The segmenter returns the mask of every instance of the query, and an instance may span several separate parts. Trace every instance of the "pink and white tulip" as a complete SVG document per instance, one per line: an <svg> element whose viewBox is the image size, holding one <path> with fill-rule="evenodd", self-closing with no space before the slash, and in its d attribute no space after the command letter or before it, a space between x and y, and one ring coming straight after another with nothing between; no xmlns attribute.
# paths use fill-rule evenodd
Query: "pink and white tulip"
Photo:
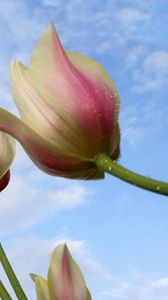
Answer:
<svg viewBox="0 0 168 300"><path fill-rule="evenodd" d="M0 130L8 133L17 139L22 145L30 157L39 168L52 175L56 175L68 178L91 179L104 178L104 172L96 167L94 163L96 155L105 154L117 161L119 154L119 131L118 122L119 100L118 94L114 84L100 64L82 55L70 51L65 52L61 44L53 24L51 24L42 34L37 42L34 50L29 68L23 66L20 62L14 61L11 64L10 75L13 98L20 113L21 119L19 119L4 110L0 109Z"/></svg>
<svg viewBox="0 0 168 300"><path fill-rule="evenodd" d="M91 296L79 267L73 259L69 251L67 246L64 244L59 244L54 251L51 257L50 265L48 273L48 279L46 280L38 276L33 274L31 276L34 281L36 286L36 290L37 300L91 300Z"/></svg>
<svg viewBox="0 0 168 300"><path fill-rule="evenodd" d="M6 187L9 182L10 178L10 173L9 168L14 158L15 154L15 142L13 138L4 133L0 133L0 192Z"/></svg>

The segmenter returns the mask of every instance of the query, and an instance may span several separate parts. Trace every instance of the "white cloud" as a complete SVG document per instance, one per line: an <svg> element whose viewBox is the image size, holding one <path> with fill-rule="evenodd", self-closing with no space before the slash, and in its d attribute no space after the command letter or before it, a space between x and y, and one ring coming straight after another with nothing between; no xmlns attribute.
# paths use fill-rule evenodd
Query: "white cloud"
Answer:
<svg viewBox="0 0 168 300"><path fill-rule="evenodd" d="M164 288L164 287L168 288L168 275L167 277L163 277L156 280L152 282L151 283L151 287L160 288Z"/></svg>
<svg viewBox="0 0 168 300"><path fill-rule="evenodd" d="M147 113L144 114L142 107L140 108L136 105L132 105L125 109L121 114L121 123L122 129L121 133L122 135L122 139L129 144L132 148L137 149L137 148L142 141L151 133L151 128L147 114ZM145 131L144 129L145 126Z"/></svg>
<svg viewBox="0 0 168 300"><path fill-rule="evenodd" d="M111 282L111 288L110 286L102 292L102 295L104 299L115 300L122 300L120 299L129 300L147 300L151 299L155 300L168 299L168 293L167 295L168 287L167 277L161 276L153 276L153 277L149 275L148 276L140 273L136 273L131 275L120 278L120 281L116 284L115 285L115 281ZM163 281L165 282L164 286L158 286L158 282L162 282Z"/></svg>
<svg viewBox="0 0 168 300"><path fill-rule="evenodd" d="M141 21L145 21L150 19L150 15L146 13L136 9L132 8L129 8L127 7L122 9L118 12L117 17L118 21L125 26L130 26L128 25L134 24Z"/></svg>
<svg viewBox="0 0 168 300"><path fill-rule="evenodd" d="M168 105L164 103L164 110L157 97L151 97L151 99L147 101L139 101L127 106L120 114L121 135L121 139L125 142L135 150L143 143L148 141L148 137L150 137L159 134L165 127L166 129L167 123Z"/></svg>
<svg viewBox="0 0 168 300"><path fill-rule="evenodd" d="M73 0L68 0L63 3L63 0L42 0L42 3L47 6L50 6L58 8L63 5L70 5L68 4L72 3Z"/></svg>
<svg viewBox="0 0 168 300"><path fill-rule="evenodd" d="M135 82L135 86L134 84L133 90L142 93L149 91L160 91L164 90L165 87L167 87L168 81L168 52L166 51L160 50L156 50L151 52L149 54L149 51L141 62L142 63L137 65L138 68L134 69L132 73L133 79Z"/></svg>
<svg viewBox="0 0 168 300"><path fill-rule="evenodd" d="M141 44L137 44L139 45L134 46L130 49L129 50L128 54L126 58L126 67L131 68L132 70L132 68L137 66L137 64L141 63L141 62L143 58L147 52L148 51L145 45Z"/></svg>
<svg viewBox="0 0 168 300"><path fill-rule="evenodd" d="M7 188L1 193L0 200L0 234L1 236L8 233L12 233L32 228L32 226L44 220L49 216L52 217L60 211L68 209L73 209L78 206L86 202L86 200L89 196L89 191L82 185L77 184L71 182L68 186L54 188L48 184L44 186L44 180L38 182L38 178L36 177L34 184L32 183L33 177L31 172L30 178L28 173L23 176L22 174L13 176Z"/></svg>
<svg viewBox="0 0 168 300"><path fill-rule="evenodd" d="M147 72L154 73L158 72L163 74L168 73L168 51L153 51L147 56L144 62L144 67Z"/></svg>
<svg viewBox="0 0 168 300"><path fill-rule="evenodd" d="M1 6L0 13L1 21L8 29L8 36L11 31L12 35L12 42L16 41L17 42L22 41L27 39L31 33L31 39L35 38L41 28L44 24L45 16L44 11L39 8L37 11L36 6L32 6L28 2L20 1L22 0L17 0L14 2L11 0L1 0Z"/></svg>
<svg viewBox="0 0 168 300"><path fill-rule="evenodd" d="M20 146L18 146L15 159L11 171L11 179L8 186L0 195L0 236L7 234L25 230L32 228L32 226L41 222L49 216L51 218L56 214L63 210L71 210L78 206L82 205L88 202L89 198L93 196L94 192L87 188L82 183L78 183L74 181L56 177L50 176L38 170L24 152Z"/></svg>

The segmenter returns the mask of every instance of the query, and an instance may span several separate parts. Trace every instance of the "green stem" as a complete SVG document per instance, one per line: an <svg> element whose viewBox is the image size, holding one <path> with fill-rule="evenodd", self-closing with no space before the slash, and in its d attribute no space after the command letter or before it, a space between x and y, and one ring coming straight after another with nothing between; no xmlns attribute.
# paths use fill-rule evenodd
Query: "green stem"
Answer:
<svg viewBox="0 0 168 300"><path fill-rule="evenodd" d="M0 281L0 299L5 300L12 300L12 299L8 292L3 284L1 280Z"/></svg>
<svg viewBox="0 0 168 300"><path fill-rule="evenodd" d="M168 183L152 179L148 177L143 176L133 172L125 168L111 160L108 156L104 155L100 155L96 157L95 162L96 166L110 174L114 175L122 180L127 182L131 184L150 191L164 195L168 195Z"/></svg>
<svg viewBox="0 0 168 300"><path fill-rule="evenodd" d="M1 262L3 267L10 282L16 295L18 299L19 300L28 300L17 278L14 272L6 255L3 249L1 243L0 245L0 262Z"/></svg>

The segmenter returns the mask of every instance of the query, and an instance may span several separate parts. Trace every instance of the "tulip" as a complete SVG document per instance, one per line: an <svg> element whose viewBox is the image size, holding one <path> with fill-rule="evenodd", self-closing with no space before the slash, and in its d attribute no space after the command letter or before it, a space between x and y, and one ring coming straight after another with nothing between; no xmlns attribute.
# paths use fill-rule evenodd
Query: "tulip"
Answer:
<svg viewBox="0 0 168 300"><path fill-rule="evenodd" d="M14 158L15 152L15 142L13 138L6 134L2 133L0 133L0 192L8 185L10 178L10 172L9 168Z"/></svg>
<svg viewBox="0 0 168 300"><path fill-rule="evenodd" d="M119 96L114 84L100 64L82 55L69 51L65 52L62 46L53 24L51 24L47 30L43 32L36 44L29 68L25 68L20 62L12 61L10 72L12 94L17 107L20 113L21 119L18 118L4 110L0 108L0 130L16 138L22 145L30 157L40 169L49 174L74 179L99 179L104 178L104 172L111 174L123 180L132 184L151 191L165 195L168 195L168 183L152 179L135 173L117 164L117 160L120 153L120 146L119 148L120 137L118 121L119 103Z"/></svg>
<svg viewBox="0 0 168 300"><path fill-rule="evenodd" d="M104 172L96 167L94 163L95 156L102 153L106 154L114 160L118 159L119 153L119 134L118 121L119 99L117 91L112 81L108 76L104 69L96 62L82 55L71 52L65 52L61 44L53 24L51 24L47 30L43 32L36 45L33 53L31 63L28 69L19 62L13 61L11 64L10 73L11 87L14 100L20 113L21 119L19 119L2 109L0 111L0 130L7 132L14 137L21 143L25 150L37 166L44 171L52 175L56 175L68 178L91 179L104 178Z"/></svg>
<svg viewBox="0 0 168 300"><path fill-rule="evenodd" d="M40 300L91 300L91 296L89 290L87 289L85 281L81 272L78 266L72 257L70 253L66 244L61 244L56 247L51 257L50 265L48 273L48 281L36 275L30 274L35 283L37 299Z"/></svg>

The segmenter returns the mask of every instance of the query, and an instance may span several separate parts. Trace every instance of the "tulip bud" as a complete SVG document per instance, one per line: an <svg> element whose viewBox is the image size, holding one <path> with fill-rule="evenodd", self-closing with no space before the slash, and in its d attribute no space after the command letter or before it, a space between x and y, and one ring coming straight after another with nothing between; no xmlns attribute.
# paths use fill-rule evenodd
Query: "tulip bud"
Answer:
<svg viewBox="0 0 168 300"><path fill-rule="evenodd" d="M14 139L6 134L2 133L0 133L0 192L6 187L10 179L10 173L9 168L14 158L15 152L15 143Z"/></svg>
<svg viewBox="0 0 168 300"><path fill-rule="evenodd" d="M104 171L95 166L95 157L100 154L104 154L116 161L119 155L119 131L118 122L119 100L118 94L114 84L105 71L98 63L82 55L71 52L65 52L63 48L53 25L51 24L47 30L43 32L36 45L33 53L31 63L29 68L24 67L21 63L14 61L12 62L10 71L12 94L21 116L21 120L8 113L1 109L0 112L0 130L7 132L16 138L22 145L28 154L37 166L44 171L52 175L56 175L68 178L89 179L96 179L104 177Z"/></svg>
<svg viewBox="0 0 168 300"><path fill-rule="evenodd" d="M72 257L69 251L67 246L63 244L59 244L54 251L51 257L50 265L48 273L48 279L47 281L36 275L31 275L32 279L35 281L37 298L39 300L91 300L91 295L87 288L82 274L78 266Z"/></svg>
<svg viewBox="0 0 168 300"><path fill-rule="evenodd" d="M39 276L32 274L30 274L30 275L32 279L35 283L36 290L37 300L50 300L48 287L48 283L47 280L46 280Z"/></svg>

